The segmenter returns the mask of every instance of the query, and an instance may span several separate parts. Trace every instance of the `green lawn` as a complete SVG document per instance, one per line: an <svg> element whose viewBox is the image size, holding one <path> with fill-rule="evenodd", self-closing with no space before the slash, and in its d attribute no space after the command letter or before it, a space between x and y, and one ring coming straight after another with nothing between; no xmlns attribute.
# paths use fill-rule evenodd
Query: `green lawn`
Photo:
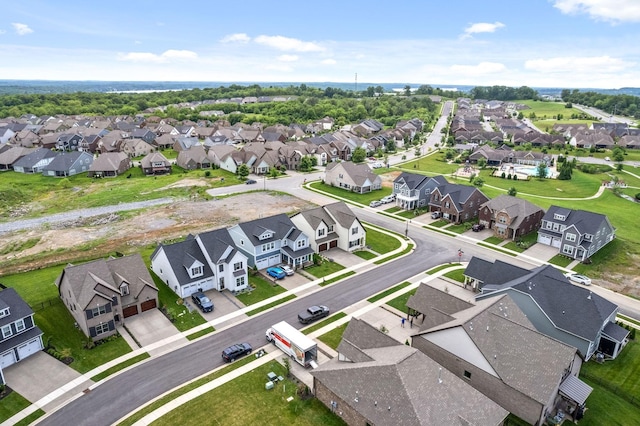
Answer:
<svg viewBox="0 0 640 426"><path fill-rule="evenodd" d="M342 338L342 336L349 322L347 322L324 334L317 338L330 347L336 350Z"/></svg>
<svg viewBox="0 0 640 426"><path fill-rule="evenodd" d="M375 261L373 262L377 265L381 264L402 256L412 251L414 246L414 245L409 243L405 249L401 251L396 253L382 258Z"/></svg>
<svg viewBox="0 0 640 426"><path fill-rule="evenodd" d="M558 254L554 256L549 260L549 263L562 267L566 267L574 260L566 256L559 254Z"/></svg>
<svg viewBox="0 0 640 426"><path fill-rule="evenodd" d="M360 194L326 184L322 182L313 182L309 185L314 189L321 190L339 198L343 198L350 201L368 206L371 201L379 200L383 197L391 194L392 190L393 189L384 187L379 190L363 194Z"/></svg>
<svg viewBox="0 0 640 426"><path fill-rule="evenodd" d="M39 304L46 301L59 298L58 291L55 281L61 273L66 265L56 265L58 266L49 267L16 274L8 275L0 277L0 282L6 286L14 288L27 303L34 308Z"/></svg>
<svg viewBox="0 0 640 426"><path fill-rule="evenodd" d="M586 363L582 366L581 373L588 377L603 380L617 393L623 393L627 395L635 395L638 399L640 405L640 343L631 340L615 360L610 361L600 364L592 361Z"/></svg>
<svg viewBox="0 0 640 426"><path fill-rule="evenodd" d="M150 357L149 353L143 353L139 355L129 359L110 368L102 372L91 378L95 383L113 374L139 362Z"/></svg>
<svg viewBox="0 0 640 426"><path fill-rule="evenodd" d="M640 424L640 407L632 404L621 398L615 393L601 386L596 382L585 378L581 379L594 388L586 403L587 409L582 420L578 421L581 426L600 426L604 425L611 426L623 426L636 425Z"/></svg>
<svg viewBox="0 0 640 426"><path fill-rule="evenodd" d="M160 308L166 310L175 327L181 332L186 331L198 325L204 324L206 322L197 309L194 309L191 313L183 303L182 299L174 292L152 271L150 271L152 277L159 291L158 293Z"/></svg>
<svg viewBox="0 0 640 426"><path fill-rule="evenodd" d="M80 372L84 373L105 363L132 351L129 346L121 336L113 337L91 349L85 349L84 344L88 339L83 332L74 327L74 319L61 301L34 313L35 322L44 334L43 338L45 345L48 343L56 348L58 352L68 349L74 360L69 366Z"/></svg>
<svg viewBox="0 0 640 426"><path fill-rule="evenodd" d="M249 274L249 284L254 288L249 292L245 292L237 295L236 297L246 306L248 306L282 293L286 291L284 288L265 279L259 275L253 275Z"/></svg>
<svg viewBox="0 0 640 426"><path fill-rule="evenodd" d="M286 378L286 371L276 360L257 368L171 411L152 424L159 425L193 424L237 426L256 424L317 425L344 425L345 423L315 398L303 400L298 397L296 384L288 379L277 383L274 389L267 391L265 387L268 372L273 372ZM290 401L286 399L290 397L294 398Z"/></svg>
<svg viewBox="0 0 640 426"><path fill-rule="evenodd" d="M353 253L353 254L365 260L370 260L378 256L378 255L370 251L366 250L359 250L354 252Z"/></svg>
<svg viewBox="0 0 640 426"><path fill-rule="evenodd" d="M303 334L309 334L324 327L325 326L346 316L345 312L339 312L334 314L327 318L313 325L302 330Z"/></svg>
<svg viewBox="0 0 640 426"><path fill-rule="evenodd" d="M210 170L210 177L205 177L205 170L185 171L175 166L171 175L151 177L144 176L140 168L133 168L124 175L115 178L95 179L89 178L85 175L78 175L62 179L57 179L40 175L30 175L14 172L3 172L0 184L0 198L5 201L0 207L0 217L8 218L14 206L29 202L32 207L27 216L32 217L76 209L116 204L120 202L129 202L154 199L170 196L179 198L188 197L194 194L207 198L206 189L236 184L241 182L235 175L220 169ZM203 179L209 186L198 186L175 188L165 188L184 178Z"/></svg>
<svg viewBox="0 0 640 426"><path fill-rule="evenodd" d="M452 271L450 271L444 274L444 276L452 280L462 283L464 282L464 269L460 268Z"/></svg>
<svg viewBox="0 0 640 426"><path fill-rule="evenodd" d="M0 401L0 422L3 422L24 409L30 405L31 403L26 399L16 392L14 390L13 392L1 400Z"/></svg>
<svg viewBox="0 0 640 426"><path fill-rule="evenodd" d="M369 247L373 251L377 253L382 254L388 253L397 249L401 246L401 242L394 236L391 236L386 233L381 232L375 228L365 225L366 233L366 242Z"/></svg>
<svg viewBox="0 0 640 426"><path fill-rule="evenodd" d="M451 263L449 264L445 264L437 266L427 271L426 274L432 275L440 271L440 270L447 269L454 266L459 266L462 264L458 263Z"/></svg>
<svg viewBox="0 0 640 426"><path fill-rule="evenodd" d="M413 289L408 291L389 301L386 304L402 312L407 312L406 304L410 296L414 294L418 289Z"/></svg>
<svg viewBox="0 0 640 426"><path fill-rule="evenodd" d="M375 302L408 286L412 284L411 283L407 281L390 288L367 299L368 303L373 303Z"/></svg>
<svg viewBox="0 0 640 426"><path fill-rule="evenodd" d="M322 263L318 265L315 265L305 268L304 271L318 278L326 277L326 276L339 271L345 269L344 266L332 261L322 261Z"/></svg>

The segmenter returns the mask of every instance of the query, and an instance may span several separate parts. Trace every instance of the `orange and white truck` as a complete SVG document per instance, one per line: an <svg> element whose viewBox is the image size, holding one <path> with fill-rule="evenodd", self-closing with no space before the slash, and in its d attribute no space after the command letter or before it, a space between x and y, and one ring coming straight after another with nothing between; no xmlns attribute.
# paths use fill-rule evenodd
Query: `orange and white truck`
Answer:
<svg viewBox="0 0 640 426"><path fill-rule="evenodd" d="M317 361L317 344L310 338L289 324L285 321L282 321L269 328L266 332L266 337L267 341L274 343L276 346L302 366L315 368L318 366Z"/></svg>

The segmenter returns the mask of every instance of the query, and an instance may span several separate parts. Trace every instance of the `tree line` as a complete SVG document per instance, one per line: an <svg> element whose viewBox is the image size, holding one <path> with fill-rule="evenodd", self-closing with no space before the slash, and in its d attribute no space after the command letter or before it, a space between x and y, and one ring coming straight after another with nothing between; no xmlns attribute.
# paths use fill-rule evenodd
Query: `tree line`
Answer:
<svg viewBox="0 0 640 426"><path fill-rule="evenodd" d="M640 118L640 112L639 108L640 102L640 97L623 94L609 95L591 91L583 92L577 89L572 90L564 89L561 93L562 101L569 103L573 103L596 108L609 114L620 115L636 118Z"/></svg>

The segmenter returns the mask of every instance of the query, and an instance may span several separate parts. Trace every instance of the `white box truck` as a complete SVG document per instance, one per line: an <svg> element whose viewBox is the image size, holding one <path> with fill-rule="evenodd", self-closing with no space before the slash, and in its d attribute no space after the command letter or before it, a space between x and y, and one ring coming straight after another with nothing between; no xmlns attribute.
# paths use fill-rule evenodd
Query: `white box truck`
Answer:
<svg viewBox="0 0 640 426"><path fill-rule="evenodd" d="M270 328L266 331L266 337L267 341L272 342L286 354L291 357L302 366L315 368L318 366L317 361L317 344L310 338L289 324L285 321L281 321Z"/></svg>

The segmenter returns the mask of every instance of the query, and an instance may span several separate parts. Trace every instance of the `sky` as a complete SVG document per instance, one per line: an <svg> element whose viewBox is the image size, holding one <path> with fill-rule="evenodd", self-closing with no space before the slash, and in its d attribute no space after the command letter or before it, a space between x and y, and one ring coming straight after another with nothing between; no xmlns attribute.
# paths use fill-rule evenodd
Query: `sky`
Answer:
<svg viewBox="0 0 640 426"><path fill-rule="evenodd" d="M441 85L492 85L566 88L601 88L640 87L640 0L397 0L393 2L316 0L252 0L218 1L113 0L106 2L71 0L4 0L0 17L0 79L53 80L256 82L335 82L428 84L437 87Z"/></svg>

